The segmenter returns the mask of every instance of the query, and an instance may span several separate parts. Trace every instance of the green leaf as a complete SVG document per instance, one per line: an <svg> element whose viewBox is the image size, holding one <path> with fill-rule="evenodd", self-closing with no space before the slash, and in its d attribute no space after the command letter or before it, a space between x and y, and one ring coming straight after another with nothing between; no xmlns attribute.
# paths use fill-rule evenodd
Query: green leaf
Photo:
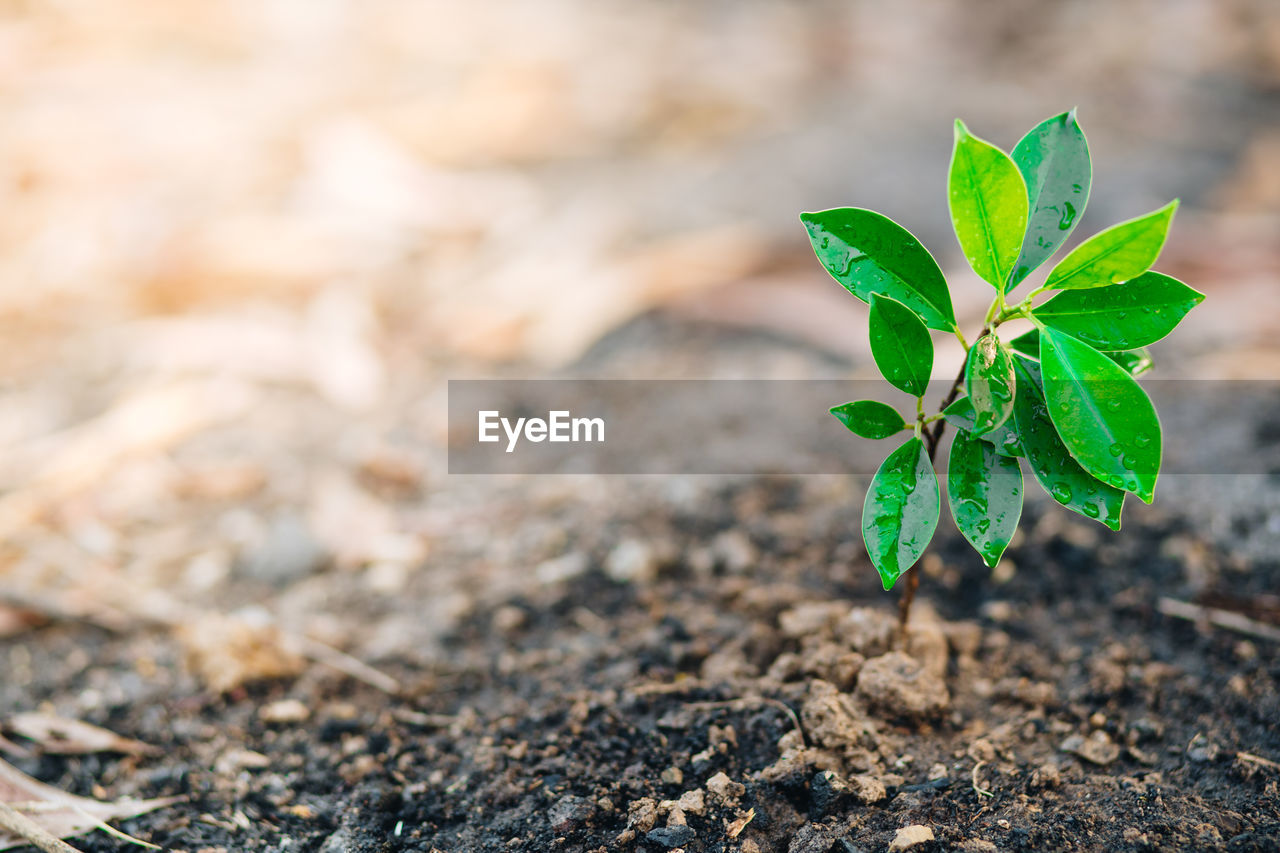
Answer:
<svg viewBox="0 0 1280 853"><path fill-rule="evenodd" d="M904 419L893 407L878 401L865 400L850 402L833 407L829 411L852 432L862 437L870 439L883 439L903 430L907 426Z"/></svg>
<svg viewBox="0 0 1280 853"><path fill-rule="evenodd" d="M1011 417L1005 423L985 434L976 437L991 444L999 455L1010 457L1020 457L1024 455L1016 428L1015 419ZM944 419L955 428L974 433L975 413L971 402L967 396L961 396L943 410Z"/></svg>
<svg viewBox="0 0 1280 853"><path fill-rule="evenodd" d="M1153 364L1149 351L1145 348L1140 348L1135 350L1103 353L1110 359L1116 363L1132 377L1136 377L1146 372L1152 368Z"/></svg>
<svg viewBox="0 0 1280 853"><path fill-rule="evenodd" d="M1136 377L1151 369L1153 364L1149 351L1145 347L1124 351L1104 351L1103 354L1121 367L1131 376ZM1039 362L1039 331L1034 328L1008 342L1008 346L1011 351Z"/></svg>
<svg viewBox="0 0 1280 853"><path fill-rule="evenodd" d="M1039 359L1039 332L1037 328L1032 329L1010 340L1007 345L1012 352L1037 360Z"/></svg>
<svg viewBox="0 0 1280 853"><path fill-rule="evenodd" d="M1080 244L1056 265L1049 275L1045 287L1052 289L1084 289L1101 287L1130 280L1148 270L1160 253L1179 202L1175 200L1153 212L1115 225L1097 234Z"/></svg>
<svg viewBox="0 0 1280 853"><path fill-rule="evenodd" d="M1053 423L1067 448L1084 469L1097 478L1136 494L1146 503L1152 502L1161 458L1161 429L1154 407L1143 389L1116 363L1077 339L1052 329L1044 329L1041 334L1041 361L1045 397Z"/></svg>
<svg viewBox="0 0 1280 853"><path fill-rule="evenodd" d="M949 173L949 208L954 229L961 247L972 269L982 278L998 290L1002 290L1008 280L1019 252L1027 226L1028 210L1027 187L1013 160L1001 150L969 133L962 121L956 120L955 141Z"/></svg>
<svg viewBox="0 0 1280 853"><path fill-rule="evenodd" d="M995 334L989 333L978 339L971 348L968 355L965 372L965 388L975 414L974 432L980 435L986 434L1005 423L1013 410L1015 383L1011 356L1005 346Z"/></svg>
<svg viewBox="0 0 1280 853"><path fill-rule="evenodd" d="M967 432L959 431L953 441L949 462L947 484L949 503L957 528L979 553L989 567L995 567L1017 528L1023 504L1023 480L1019 463L1014 459L999 455L992 446Z"/></svg>
<svg viewBox="0 0 1280 853"><path fill-rule="evenodd" d="M1204 295L1173 278L1157 272L1148 272L1126 282L1091 290L1066 290L1032 311L1039 320L1100 350L1115 351L1133 349L1151 344L1169 334L1189 311L1204 300Z"/></svg>
<svg viewBox="0 0 1280 853"><path fill-rule="evenodd" d="M871 298L870 321L870 345L875 362L886 379L898 389L917 397L925 394L933 363L933 346L928 329L915 312L900 302L882 294L873 294Z"/></svg>
<svg viewBox="0 0 1280 853"><path fill-rule="evenodd" d="M1027 133L1014 148L1011 156L1026 184L1031 212L1025 237L1009 283L1009 291L1056 252L1070 234L1086 206L1091 188L1091 164L1088 146L1074 109L1044 121Z"/></svg>
<svg viewBox="0 0 1280 853"><path fill-rule="evenodd" d="M1040 366L1035 362L1018 356L1015 360L1017 388L1014 416L1025 453L1035 478L1051 497L1066 508L1104 524L1113 530L1119 530L1125 492L1093 477L1073 458L1061 440L1049 415L1041 387Z"/></svg>
<svg viewBox="0 0 1280 853"><path fill-rule="evenodd" d="M913 437L888 456L878 470L867 493L862 516L862 532L869 556L881 577L884 590L890 590L901 575L917 561L933 536L940 513L940 494L936 475L921 438Z"/></svg>
<svg viewBox="0 0 1280 853"><path fill-rule="evenodd" d="M891 219L873 211L857 208L838 208L814 213L802 213L800 217L806 228L818 260L839 283L864 302L869 302L872 294L881 293L896 299L914 310L930 328L951 332L957 328L951 300L945 279L936 261L915 236Z"/></svg>

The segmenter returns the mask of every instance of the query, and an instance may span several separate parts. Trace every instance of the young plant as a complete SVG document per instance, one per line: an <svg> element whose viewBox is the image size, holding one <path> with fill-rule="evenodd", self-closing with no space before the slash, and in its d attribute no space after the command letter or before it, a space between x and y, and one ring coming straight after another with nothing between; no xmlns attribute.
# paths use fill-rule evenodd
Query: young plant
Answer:
<svg viewBox="0 0 1280 853"><path fill-rule="evenodd" d="M1161 460L1161 427L1152 403L1134 378L1152 366L1146 347L1168 334L1204 296L1176 279L1150 270L1164 244L1178 201L1113 226L1085 240L1053 266L1043 283L1018 300L1011 297L1026 278L1060 250L1086 208L1091 186L1091 160L1085 137L1073 110L1037 124L1008 154L974 135L957 119L948 188L949 213L961 248L974 272L995 290L982 327L971 346L957 326L947 282L936 260L913 234L883 215L855 207L800 214L819 261L839 283L870 306L870 345L878 369L895 388L915 398L914 417L905 417L884 403L868 400L845 403L830 410L852 433L880 440L909 431L911 437L889 454L873 478L864 503L862 530L867 551L887 591L918 561L933 536L940 514L940 489L933 462L946 424L955 427L946 480L949 505L957 527L989 567L994 567L1014 536L1023 504L1022 458L1048 495L1067 508L1118 531L1123 502L1129 492L1151 503ZM931 330L954 334L966 351L965 361L936 413L926 414L924 397L933 365ZM900 607L900 628L904 632L919 576L910 572ZM1020 317L1034 328L1008 341L1001 337L1001 326ZM1037 296L1059 292L1037 305Z"/></svg>

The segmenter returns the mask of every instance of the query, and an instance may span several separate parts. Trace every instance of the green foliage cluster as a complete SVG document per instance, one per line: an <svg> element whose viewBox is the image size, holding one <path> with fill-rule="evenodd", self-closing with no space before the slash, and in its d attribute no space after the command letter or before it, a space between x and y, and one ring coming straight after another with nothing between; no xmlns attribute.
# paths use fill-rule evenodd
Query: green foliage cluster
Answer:
<svg viewBox="0 0 1280 853"><path fill-rule="evenodd" d="M870 306L870 345L877 366L890 385L917 399L913 418L871 399L846 403L830 410L849 430L865 438L884 439L909 431L912 435L883 461L868 490L862 518L863 541L887 591L918 560L933 536L940 514L940 488L932 463L945 423L956 428L945 482L954 523L988 565L995 566L1014 535L1024 502L1021 457L1044 490L1065 507L1117 530L1126 494L1152 502L1162 454L1161 426L1150 399L1134 378L1152 366L1146 347L1169 333L1204 296L1172 277L1150 270L1161 250L1179 202L1113 226L1083 241L1052 267L1042 285L1017 302L1010 295L1061 248L1085 210L1091 187L1091 159L1075 110L1045 120L1025 135L1009 154L973 135L957 120L947 199L956 236L971 268L996 291L981 331L970 346L957 326L948 285L939 265L917 238L891 219L867 209L841 208L800 215L819 260L839 283ZM963 369L937 413L926 416L923 399L935 358L931 330L955 334L967 352ZM1030 321L1032 329L1008 341L1000 337L1001 325L1016 318ZM1058 293L1036 305L1036 298L1053 290Z"/></svg>

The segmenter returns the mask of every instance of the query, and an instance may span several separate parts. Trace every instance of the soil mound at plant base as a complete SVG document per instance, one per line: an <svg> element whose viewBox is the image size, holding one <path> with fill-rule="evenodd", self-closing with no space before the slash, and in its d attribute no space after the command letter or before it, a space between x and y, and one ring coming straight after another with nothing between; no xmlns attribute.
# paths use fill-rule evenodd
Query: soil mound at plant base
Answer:
<svg viewBox="0 0 1280 853"><path fill-rule="evenodd" d="M929 671L920 661L901 652L891 652L885 655L869 660L862 667L857 680L857 693L873 708L890 717L916 722L939 718L950 706L950 698L943 679Z"/></svg>

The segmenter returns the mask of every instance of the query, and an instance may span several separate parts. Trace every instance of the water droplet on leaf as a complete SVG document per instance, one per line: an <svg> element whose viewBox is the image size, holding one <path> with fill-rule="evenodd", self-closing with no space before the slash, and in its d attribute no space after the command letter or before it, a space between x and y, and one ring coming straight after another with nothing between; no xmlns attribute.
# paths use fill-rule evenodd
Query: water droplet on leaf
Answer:
<svg viewBox="0 0 1280 853"><path fill-rule="evenodd" d="M1076 210L1070 202L1064 202L1064 208L1058 226L1060 230L1068 230L1071 226L1076 216Z"/></svg>

